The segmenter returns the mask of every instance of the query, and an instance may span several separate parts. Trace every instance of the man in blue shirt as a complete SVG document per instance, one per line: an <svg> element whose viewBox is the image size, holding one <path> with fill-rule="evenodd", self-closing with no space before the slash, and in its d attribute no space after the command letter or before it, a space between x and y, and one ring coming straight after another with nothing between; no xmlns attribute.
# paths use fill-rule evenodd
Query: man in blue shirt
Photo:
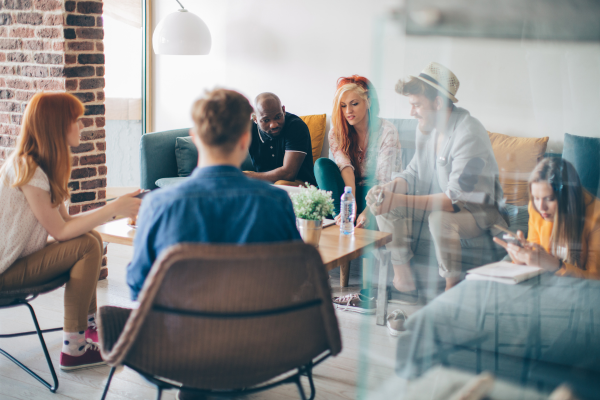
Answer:
<svg viewBox="0 0 600 400"><path fill-rule="evenodd" d="M244 96L232 90L217 89L207 94L193 105L192 114L194 125L190 133L199 153L198 167L184 183L152 192L144 198L138 218L138 227L134 243L134 257L127 269L127 282L131 290L132 298L136 300L152 265L162 251L173 245L183 242L216 243L235 243L240 244L301 240L295 224L295 217L290 198L286 192L265 182L246 177L241 171L240 167L248 152L251 140L250 130L252 107Z"/></svg>

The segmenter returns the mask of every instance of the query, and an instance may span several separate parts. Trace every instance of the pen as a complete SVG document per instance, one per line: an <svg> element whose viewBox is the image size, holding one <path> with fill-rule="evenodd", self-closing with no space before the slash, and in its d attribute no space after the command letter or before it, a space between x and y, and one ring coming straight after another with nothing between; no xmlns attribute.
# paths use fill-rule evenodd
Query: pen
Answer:
<svg viewBox="0 0 600 400"><path fill-rule="evenodd" d="M380 192L377 198L376 205L381 205L383 201L383 188L381 188Z"/></svg>

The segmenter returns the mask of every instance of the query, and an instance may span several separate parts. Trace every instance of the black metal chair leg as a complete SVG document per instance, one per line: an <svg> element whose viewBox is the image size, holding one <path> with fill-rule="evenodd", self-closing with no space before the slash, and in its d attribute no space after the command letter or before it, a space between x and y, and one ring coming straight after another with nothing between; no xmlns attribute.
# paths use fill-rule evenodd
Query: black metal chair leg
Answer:
<svg viewBox="0 0 600 400"><path fill-rule="evenodd" d="M301 400L307 400L300 380L300 375L298 375L295 380L295 382L297 386Z"/></svg>
<svg viewBox="0 0 600 400"><path fill-rule="evenodd" d="M306 370L306 374L308 378L310 387L310 395L309 400L314 400L314 399L316 395L316 391L313 379L312 371L312 367L308 367Z"/></svg>
<svg viewBox="0 0 600 400"><path fill-rule="evenodd" d="M59 383L43 337L42 332L43 332L40 328L35 313L32 307L28 302L21 303L28 307L32 317L36 331L42 347L53 381L53 385L52 385L46 381L4 350L0 349L0 354L5 356L37 380L54 394L58 387ZM24 334L15 334L9 337L24 336ZM25 334L30 334L30 332Z"/></svg>
<svg viewBox="0 0 600 400"><path fill-rule="evenodd" d="M112 367L109 373L109 374L105 388L102 395L101 400L103 400L105 399L109 389L116 367Z"/></svg>
<svg viewBox="0 0 600 400"><path fill-rule="evenodd" d="M157 387L157 393L156 400L161 400L162 395L162 391L164 389L158 386Z"/></svg>

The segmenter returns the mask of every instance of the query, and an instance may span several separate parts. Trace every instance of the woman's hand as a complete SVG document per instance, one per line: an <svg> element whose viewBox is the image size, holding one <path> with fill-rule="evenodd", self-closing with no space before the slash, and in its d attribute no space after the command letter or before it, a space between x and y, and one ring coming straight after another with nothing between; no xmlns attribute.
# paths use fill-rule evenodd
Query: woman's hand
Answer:
<svg viewBox="0 0 600 400"><path fill-rule="evenodd" d="M358 217L356 221L356 228L364 228L368 225L369 221L369 208L367 207Z"/></svg>
<svg viewBox="0 0 600 400"><path fill-rule="evenodd" d="M549 272L556 272L560 267L560 260L556 257L546 251L543 247L536 243L528 242L521 231L517 231L517 235L520 242L523 247L511 243L507 243L499 238L494 238L494 242L505 248L515 264L540 267Z"/></svg>
<svg viewBox="0 0 600 400"><path fill-rule="evenodd" d="M124 195L116 199L114 203L113 203L118 215L122 215L129 218L135 218L138 214L139 210L142 200L135 197L142 191L138 189L138 190Z"/></svg>

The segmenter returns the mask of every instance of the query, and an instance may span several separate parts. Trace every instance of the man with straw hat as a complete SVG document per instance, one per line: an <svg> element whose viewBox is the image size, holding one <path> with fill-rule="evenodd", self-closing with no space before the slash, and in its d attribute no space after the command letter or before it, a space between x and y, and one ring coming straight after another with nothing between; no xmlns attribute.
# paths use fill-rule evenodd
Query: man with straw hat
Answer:
<svg viewBox="0 0 600 400"><path fill-rule="evenodd" d="M386 247L391 251L394 274L392 300L396 299L401 303L416 303L418 295L410 267L410 260L413 255L410 243L418 244L421 229L412 232L411 220L423 221L417 226L424 227L422 222L427 221L435 247L440 275L446 279L446 291L457 284L463 276L461 258L461 239L470 239L481 235L495 224L507 226L497 206L504 196L498 179L499 172L488 135L483 125L466 110L455 106L459 80L449 69L438 63L432 61L420 74L398 82L396 92L407 97L411 108L411 115L419 121L416 131L416 152L406 170L396 175L394 180L388 184L374 187L367 196L367 202L376 216L379 227L382 231L393 233L392 242Z"/></svg>

